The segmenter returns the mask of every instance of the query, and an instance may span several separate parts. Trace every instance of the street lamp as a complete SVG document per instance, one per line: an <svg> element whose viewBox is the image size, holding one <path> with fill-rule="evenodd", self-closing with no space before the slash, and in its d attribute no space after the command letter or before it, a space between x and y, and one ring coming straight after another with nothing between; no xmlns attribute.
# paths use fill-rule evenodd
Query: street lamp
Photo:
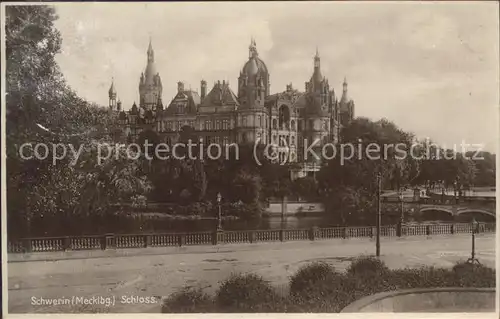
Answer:
<svg viewBox="0 0 500 319"><path fill-rule="evenodd" d="M471 256L467 261L467 263L474 264L480 264L480 263L476 257L475 259L475 234L478 224L474 217L474 219L472 221L472 245Z"/></svg>
<svg viewBox="0 0 500 319"><path fill-rule="evenodd" d="M400 224L402 225L404 220L404 199L403 190L404 189L400 188L399 197L401 208L400 220Z"/></svg>
<svg viewBox="0 0 500 319"><path fill-rule="evenodd" d="M377 206L376 227L376 256L380 258L380 242L381 222L381 196L382 178L381 173L377 173L377 201L378 205Z"/></svg>
<svg viewBox="0 0 500 319"><path fill-rule="evenodd" d="M218 219L217 229L218 231L222 230L222 222L221 207L221 203L222 197L220 193L218 191L216 200L217 199L218 210L217 221Z"/></svg>

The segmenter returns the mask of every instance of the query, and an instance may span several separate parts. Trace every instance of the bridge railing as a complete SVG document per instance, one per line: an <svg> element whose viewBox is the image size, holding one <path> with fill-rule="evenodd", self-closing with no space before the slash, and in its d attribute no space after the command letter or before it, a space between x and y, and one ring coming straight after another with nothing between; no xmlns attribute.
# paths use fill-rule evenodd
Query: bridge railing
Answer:
<svg viewBox="0 0 500 319"><path fill-rule="evenodd" d="M113 234L67 237L27 238L8 242L8 253L40 252L110 249L158 247L197 245L209 245L266 242L309 240L318 240L360 238L372 238L376 236L377 227L338 227L318 228L314 227L309 229L282 229L204 232L182 233L129 234ZM427 236L466 233L472 233L472 224L460 223L454 224L427 224L405 225L401 226L393 225L382 226L380 235L386 237L409 236ZM494 233L496 229L495 223L478 223L475 232L480 233Z"/></svg>

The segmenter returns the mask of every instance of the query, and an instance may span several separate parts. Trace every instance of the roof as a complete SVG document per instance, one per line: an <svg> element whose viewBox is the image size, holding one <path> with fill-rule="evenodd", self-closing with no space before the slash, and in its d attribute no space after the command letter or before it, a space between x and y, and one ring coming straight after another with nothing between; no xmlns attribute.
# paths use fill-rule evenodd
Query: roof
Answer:
<svg viewBox="0 0 500 319"><path fill-rule="evenodd" d="M235 94L230 88L228 83L224 81L222 83L219 81L214 84L214 85L210 92L207 94L202 103L201 106L209 106L230 105L239 105L237 97Z"/></svg>
<svg viewBox="0 0 500 319"><path fill-rule="evenodd" d="M307 114L322 115L326 115L328 112L328 107L321 107L323 106L320 100L319 101L319 96L313 93L306 93L305 101L306 105L305 109Z"/></svg>
<svg viewBox="0 0 500 319"><path fill-rule="evenodd" d="M178 112L177 105L180 104L184 105L184 114L194 114L197 112L197 108L201 101L201 99L198 93L194 91L190 90L184 90L179 92L172 100L168 106L164 111L163 114L167 114L171 115L175 114L179 114Z"/></svg>
<svg viewBox="0 0 500 319"><path fill-rule="evenodd" d="M249 59L245 64L242 69L241 73L250 76L255 75L259 73L268 73L268 70L266 65L263 60L258 57L259 56L254 56Z"/></svg>

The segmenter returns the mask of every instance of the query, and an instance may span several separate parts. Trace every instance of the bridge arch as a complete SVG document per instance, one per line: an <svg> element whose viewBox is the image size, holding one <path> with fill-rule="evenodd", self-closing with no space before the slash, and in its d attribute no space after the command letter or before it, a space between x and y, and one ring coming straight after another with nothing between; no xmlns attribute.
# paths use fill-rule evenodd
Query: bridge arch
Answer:
<svg viewBox="0 0 500 319"><path fill-rule="evenodd" d="M466 221L469 222L474 218L478 221L489 222L496 221L496 213L488 210L483 209L479 209L469 208L468 209L464 209L458 210L456 214L458 219L462 221Z"/></svg>
<svg viewBox="0 0 500 319"><path fill-rule="evenodd" d="M420 209L420 219L422 220L426 220L428 221L433 220L452 221L454 217L454 215L453 210L452 210L448 208L436 206L432 206L434 207L425 207Z"/></svg>

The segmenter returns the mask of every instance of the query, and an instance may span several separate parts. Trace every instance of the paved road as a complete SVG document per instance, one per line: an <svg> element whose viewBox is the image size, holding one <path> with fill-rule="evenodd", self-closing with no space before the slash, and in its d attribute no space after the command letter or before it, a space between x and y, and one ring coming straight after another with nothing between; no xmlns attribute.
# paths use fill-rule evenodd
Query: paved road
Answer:
<svg viewBox="0 0 500 319"><path fill-rule="evenodd" d="M213 293L220 282L233 273L253 272L261 275L278 287L285 290L289 277L303 264L319 260L327 261L342 272L355 256L374 254L374 241L366 239L350 239L348 240L335 240L236 245L225 245L217 252L210 247L190 253L158 254L140 254L140 248L135 256L121 257L107 257L50 261L38 261L8 262L9 313L76 312L92 311L113 312L159 312L159 305L140 303L122 303L122 297L141 296L166 296L184 286L200 286ZM470 234L428 238L424 237L414 237L382 240L382 258L390 268L397 268L430 265L448 267L460 260L466 260L470 254ZM103 305L95 306L68 305L48 306L40 306L32 304L32 298L61 298L73 296L115 297L115 305L108 307ZM491 267L495 267L495 234L479 234L476 241L477 255L481 262Z"/></svg>

